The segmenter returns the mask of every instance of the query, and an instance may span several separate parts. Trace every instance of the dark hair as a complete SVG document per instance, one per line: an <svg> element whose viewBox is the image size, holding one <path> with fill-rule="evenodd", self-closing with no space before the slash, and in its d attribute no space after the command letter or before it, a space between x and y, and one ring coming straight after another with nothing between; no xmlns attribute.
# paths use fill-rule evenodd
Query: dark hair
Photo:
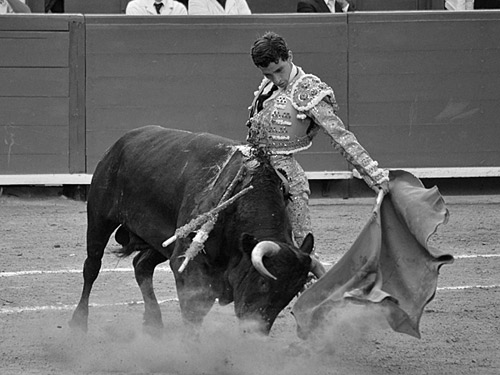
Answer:
<svg viewBox="0 0 500 375"><path fill-rule="evenodd" d="M278 63L281 58L284 61L288 59L289 55L289 50L286 41L279 35L273 32L269 31L255 41L251 49L252 60L256 66L266 68L271 63Z"/></svg>

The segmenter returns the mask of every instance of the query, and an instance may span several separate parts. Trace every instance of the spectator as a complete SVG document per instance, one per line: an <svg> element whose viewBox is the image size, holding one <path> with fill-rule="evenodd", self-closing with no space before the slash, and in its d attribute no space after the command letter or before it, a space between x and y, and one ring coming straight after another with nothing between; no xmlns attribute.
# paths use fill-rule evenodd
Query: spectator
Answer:
<svg viewBox="0 0 500 375"><path fill-rule="evenodd" d="M31 11L29 7L25 4L25 0L0 0L0 14L17 13L31 13Z"/></svg>
<svg viewBox="0 0 500 375"><path fill-rule="evenodd" d="M500 0L475 0L474 3L474 9L499 9L500 7Z"/></svg>
<svg viewBox="0 0 500 375"><path fill-rule="evenodd" d="M250 15L251 11L246 1L247 0L189 0L188 5L190 15Z"/></svg>
<svg viewBox="0 0 500 375"><path fill-rule="evenodd" d="M64 13L64 0L45 0L45 13Z"/></svg>
<svg viewBox="0 0 500 375"><path fill-rule="evenodd" d="M297 12L314 13L314 12L325 13L338 13L350 11L354 11L355 9L354 4L353 4L347 0L299 0L297 7Z"/></svg>
<svg viewBox="0 0 500 375"><path fill-rule="evenodd" d="M187 10L185 6L181 3L177 1L173 0L131 0L127 5L125 14L130 15L188 15Z"/></svg>
<svg viewBox="0 0 500 375"><path fill-rule="evenodd" d="M186 8L187 10L188 8L188 14L189 12L188 4L189 0L176 0L183 4Z"/></svg>

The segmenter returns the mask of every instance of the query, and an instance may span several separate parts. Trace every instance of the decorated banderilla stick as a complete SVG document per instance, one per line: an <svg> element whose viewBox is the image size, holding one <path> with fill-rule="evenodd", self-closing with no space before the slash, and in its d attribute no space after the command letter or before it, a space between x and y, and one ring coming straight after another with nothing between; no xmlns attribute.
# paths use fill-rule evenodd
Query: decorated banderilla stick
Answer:
<svg viewBox="0 0 500 375"><path fill-rule="evenodd" d="M239 198L250 191L254 186L250 185L236 194L232 197L223 202L208 212L200 215L192 220L188 223L181 227L176 230L174 235L162 243L162 247L166 247L173 243L178 238L183 238L187 237L190 233L195 231L201 226L210 220L215 218L218 213L226 208L233 203Z"/></svg>
<svg viewBox="0 0 500 375"><path fill-rule="evenodd" d="M375 205L374 211L377 210L381 206L385 193L382 189L380 189L377 195Z"/></svg>
<svg viewBox="0 0 500 375"><path fill-rule="evenodd" d="M194 219L189 223L181 228L177 229L175 235L170 238L161 245L166 248L167 246L175 241L177 237L183 238L187 236L191 232L196 230L199 226L204 225L208 222L215 222L217 219L217 213L214 214L211 209L211 211L203 215L198 216L198 220ZM242 165L233 180L224 193L219 202L216 208L226 201L232 192L236 184L240 181L244 171L244 165ZM203 226L202 228L199 230L203 230ZM208 238L208 233L206 237Z"/></svg>
<svg viewBox="0 0 500 375"><path fill-rule="evenodd" d="M197 232L191 243L189 247L184 254L184 258L183 262L179 268L179 273L182 273L191 259L192 259L200 252L204 249L204 245L213 229L218 218L218 213L215 213L205 222ZM242 164L236 175L231 183L228 187L219 201L218 206L220 206L228 200L234 189L237 183L241 181L246 169L244 164Z"/></svg>

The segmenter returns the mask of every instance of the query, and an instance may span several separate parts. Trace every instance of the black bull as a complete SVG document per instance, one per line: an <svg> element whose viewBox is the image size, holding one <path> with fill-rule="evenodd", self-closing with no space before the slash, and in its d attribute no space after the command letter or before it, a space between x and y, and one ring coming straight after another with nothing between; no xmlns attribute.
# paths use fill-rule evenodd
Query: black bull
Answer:
<svg viewBox="0 0 500 375"><path fill-rule="evenodd" d="M174 275L183 320L191 326L199 326L217 298L220 304L234 303L236 316L241 320L258 321L261 332L268 333L281 310L286 307L303 286L315 263L310 256L314 240L310 234L299 249L294 245L280 178L264 154L243 155L246 148L231 140L206 133L198 134L153 126L149 126L128 132L108 150L98 165L92 180L88 197L87 257L83 268L84 284L81 298L70 322L71 326L87 330L89 297L92 286L98 275L105 247L112 233L117 229L115 237L123 247L121 253L125 255L138 251L133 261L135 276L145 303L144 326L154 328L163 328L161 313L153 288L153 273L156 266L168 259ZM178 272L185 253L191 242L191 238L180 238L164 249L161 244L174 234L176 229L215 207L243 165L246 173L235 187L233 195L250 185L254 188L238 199L219 214L202 252L190 262L183 272Z"/></svg>

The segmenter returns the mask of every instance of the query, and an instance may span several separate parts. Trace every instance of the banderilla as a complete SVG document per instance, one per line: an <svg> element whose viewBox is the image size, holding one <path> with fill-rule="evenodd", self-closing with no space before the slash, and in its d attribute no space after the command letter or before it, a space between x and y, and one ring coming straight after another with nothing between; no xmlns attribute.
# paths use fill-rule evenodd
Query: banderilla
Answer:
<svg viewBox="0 0 500 375"><path fill-rule="evenodd" d="M254 188L250 185L219 205L208 212L204 213L193 219L188 223L181 227L176 230L174 235L162 243L162 247L166 247L174 242L179 238L183 238L187 237L190 233L195 231L205 223L209 220L215 218L218 213L226 208L233 203L239 198Z"/></svg>

